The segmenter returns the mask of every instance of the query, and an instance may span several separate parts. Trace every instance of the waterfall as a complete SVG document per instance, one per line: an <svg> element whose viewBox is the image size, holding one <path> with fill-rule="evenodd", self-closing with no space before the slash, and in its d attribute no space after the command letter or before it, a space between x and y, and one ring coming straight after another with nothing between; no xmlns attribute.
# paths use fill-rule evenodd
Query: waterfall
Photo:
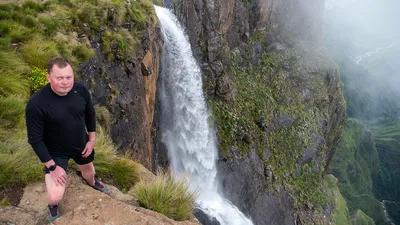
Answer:
<svg viewBox="0 0 400 225"><path fill-rule="evenodd" d="M164 40L164 47L161 66L161 73L159 79L159 97L161 101L161 121L160 126L161 140L167 147L171 166L175 174L188 176L191 186L199 190L199 196L196 200L196 206L209 215L217 219L221 224L232 225L248 225L253 223L231 203L227 200L217 191L218 183L216 179L216 161L218 155L215 132L209 126L208 122L209 116L203 94L201 72L192 54L189 41L178 21L172 12L162 7L155 6L156 12L161 24L161 29Z"/></svg>

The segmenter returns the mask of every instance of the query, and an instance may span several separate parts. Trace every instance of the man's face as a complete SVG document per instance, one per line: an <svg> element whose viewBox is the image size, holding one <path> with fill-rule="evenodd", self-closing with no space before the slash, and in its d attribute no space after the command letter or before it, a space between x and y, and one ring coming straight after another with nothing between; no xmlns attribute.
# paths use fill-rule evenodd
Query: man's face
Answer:
<svg viewBox="0 0 400 225"><path fill-rule="evenodd" d="M64 68L60 68L56 65L53 65L53 67L50 74L47 75L47 78L53 91L57 94L61 96L67 95L68 93L72 88L74 84L74 76L72 66L68 65Z"/></svg>

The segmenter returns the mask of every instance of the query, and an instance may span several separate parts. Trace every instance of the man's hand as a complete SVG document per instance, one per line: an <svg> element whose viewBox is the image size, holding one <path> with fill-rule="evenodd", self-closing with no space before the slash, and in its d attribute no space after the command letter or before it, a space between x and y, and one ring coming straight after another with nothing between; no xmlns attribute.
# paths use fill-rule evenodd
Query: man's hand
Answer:
<svg viewBox="0 0 400 225"><path fill-rule="evenodd" d="M88 141L83 151L82 152L82 157L86 158L92 153L94 145L94 141Z"/></svg>
<svg viewBox="0 0 400 225"><path fill-rule="evenodd" d="M50 171L50 174L58 187L60 185L63 186L64 186L66 182L66 173L64 169L60 166L57 166L55 170L54 171Z"/></svg>

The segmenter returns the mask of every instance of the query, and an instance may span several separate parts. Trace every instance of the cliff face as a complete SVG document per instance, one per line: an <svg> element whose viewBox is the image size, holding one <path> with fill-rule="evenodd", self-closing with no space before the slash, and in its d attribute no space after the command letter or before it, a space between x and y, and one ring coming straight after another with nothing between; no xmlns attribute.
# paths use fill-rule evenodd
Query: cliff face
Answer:
<svg viewBox="0 0 400 225"><path fill-rule="evenodd" d="M83 64L79 70L83 81L89 89L95 104L106 106L113 116L108 126L111 128L111 135L114 142L121 150L126 151L148 168L152 168L152 161L151 128L153 123L155 103L156 87L162 44L159 27L152 27L147 29L140 46L135 49L134 57L117 58L112 61L104 54L100 50L102 34L99 34L91 43L96 53L88 63Z"/></svg>
<svg viewBox="0 0 400 225"><path fill-rule="evenodd" d="M186 1L166 1L164 5L172 7L186 28L195 56L198 60L203 73L204 88L213 117L219 140L220 158L218 165L218 172L221 183L221 192L244 212L250 216L256 224L273 224L328 223L331 212L324 193L323 175L334 153L334 149L343 128L344 104L337 67L329 57L321 42L322 16L325 2L315 0L305 1L295 0L255 1L215 0L190 0Z"/></svg>

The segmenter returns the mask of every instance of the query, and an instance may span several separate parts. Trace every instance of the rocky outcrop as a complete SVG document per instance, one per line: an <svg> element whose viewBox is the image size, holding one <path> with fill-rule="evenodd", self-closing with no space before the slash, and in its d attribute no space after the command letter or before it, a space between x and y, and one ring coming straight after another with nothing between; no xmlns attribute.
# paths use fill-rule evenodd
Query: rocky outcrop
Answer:
<svg viewBox="0 0 400 225"><path fill-rule="evenodd" d="M113 60L110 60L109 56L102 53L101 46L101 39L103 34L99 34L90 42L96 53L95 56L91 58L89 62L82 65L79 69L80 78L89 88L94 104L98 104L107 108L112 116L112 123L106 127L111 127L111 136L114 142L120 151L129 152L136 159L148 168L151 168L152 155L151 132L153 124L156 87L162 42L158 26L148 28L142 40L142 42L135 50L134 57L117 57Z"/></svg>
<svg viewBox="0 0 400 225"><path fill-rule="evenodd" d="M60 211L62 216L53 223L57 225L106 224L124 225L129 224L171 224L192 225L199 224L196 220L186 221L175 221L159 213L139 207L138 203L132 195L124 194L111 185L107 185L112 191L111 197L106 195L91 188L83 183L82 179L75 175L70 174L67 180L66 192L63 200L60 204ZM48 211L45 199L45 183L34 183L27 186L24 190L24 194L18 207L0 207L0 223L20 225L38 225L47 224L47 215ZM152 179L148 175L146 179ZM144 171L140 173L148 173Z"/></svg>
<svg viewBox="0 0 400 225"><path fill-rule="evenodd" d="M166 5L173 6L175 12L186 29L195 55L199 62L203 75L204 88L214 115L220 144L220 159L218 163L218 174L221 181L221 192L257 224L299 224L306 223L323 224L328 223L330 216L330 207L320 202L326 197L323 193L323 175L330 162L342 130L345 109L337 67L329 57L321 39L324 2L316 0L309 1L293 0L258 0L252 1L226 0L204 0L174 1L174 4L167 0Z"/></svg>

